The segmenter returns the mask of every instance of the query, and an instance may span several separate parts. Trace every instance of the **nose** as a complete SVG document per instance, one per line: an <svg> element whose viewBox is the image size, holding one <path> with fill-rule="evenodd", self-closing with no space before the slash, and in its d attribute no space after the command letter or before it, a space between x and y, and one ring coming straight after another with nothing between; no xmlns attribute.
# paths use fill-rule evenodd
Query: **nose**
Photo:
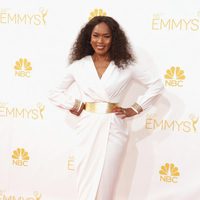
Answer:
<svg viewBox="0 0 200 200"><path fill-rule="evenodd" d="M103 41L103 37L98 37L98 38L97 42L102 43Z"/></svg>

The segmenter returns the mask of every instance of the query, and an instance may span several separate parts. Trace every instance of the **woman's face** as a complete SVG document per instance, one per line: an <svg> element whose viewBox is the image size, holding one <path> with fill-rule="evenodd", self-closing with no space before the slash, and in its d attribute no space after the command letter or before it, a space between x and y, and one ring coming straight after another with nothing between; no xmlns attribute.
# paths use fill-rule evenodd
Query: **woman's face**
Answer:
<svg viewBox="0 0 200 200"><path fill-rule="evenodd" d="M91 34L91 45L93 48L96 54L101 55L107 55L111 46L112 38L111 30L110 29L106 23L102 22L102 23L97 24L94 28Z"/></svg>

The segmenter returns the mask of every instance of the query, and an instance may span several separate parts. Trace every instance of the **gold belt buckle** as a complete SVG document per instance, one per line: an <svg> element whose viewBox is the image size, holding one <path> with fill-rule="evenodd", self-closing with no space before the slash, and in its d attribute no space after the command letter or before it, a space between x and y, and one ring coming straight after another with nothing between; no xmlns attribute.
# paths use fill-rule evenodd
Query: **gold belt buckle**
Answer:
<svg viewBox="0 0 200 200"><path fill-rule="evenodd" d="M110 113L112 112L113 108L117 107L118 104L117 103L101 102L86 102L85 105L85 110L90 112L99 113Z"/></svg>

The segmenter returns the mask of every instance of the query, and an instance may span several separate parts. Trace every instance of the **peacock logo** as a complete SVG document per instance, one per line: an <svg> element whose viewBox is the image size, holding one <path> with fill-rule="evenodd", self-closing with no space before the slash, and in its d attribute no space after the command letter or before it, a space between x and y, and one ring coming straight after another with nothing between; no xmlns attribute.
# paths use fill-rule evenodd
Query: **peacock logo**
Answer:
<svg viewBox="0 0 200 200"><path fill-rule="evenodd" d="M177 167L172 163L166 163L165 165L161 166L161 168L159 172L160 176L160 181L163 181L167 183L177 183L177 177L181 176L180 175L178 168L179 167Z"/></svg>
<svg viewBox="0 0 200 200"><path fill-rule="evenodd" d="M27 164L30 158L29 157L28 152L26 152L24 148L16 148L18 149L14 150L12 155L13 161L13 165L22 166L27 166Z"/></svg>
<svg viewBox="0 0 200 200"><path fill-rule="evenodd" d="M23 70L23 69L27 71L28 71L32 70L31 63L25 58L20 58L19 61L16 61L15 68L17 70Z"/></svg>
<svg viewBox="0 0 200 200"><path fill-rule="evenodd" d="M176 167L175 166L173 163L169 164L169 163L164 164L166 165L161 166L161 170L158 172L162 175L166 175L175 176L180 176L180 173L178 172L178 168Z"/></svg>
<svg viewBox="0 0 200 200"><path fill-rule="evenodd" d="M89 20L90 20L96 16L106 16L107 15L105 11L102 9L95 9L91 12L90 13Z"/></svg>
<svg viewBox="0 0 200 200"><path fill-rule="evenodd" d="M165 79L166 78L167 79L173 79L184 80L185 79L184 70L181 70L180 67L172 67L166 71Z"/></svg>
<svg viewBox="0 0 200 200"><path fill-rule="evenodd" d="M168 68L164 77L166 79L165 84L166 86L170 86L174 87L175 86L182 87L183 85L183 80L185 80L184 70L183 70L178 66L176 67L172 66L169 70Z"/></svg>
<svg viewBox="0 0 200 200"><path fill-rule="evenodd" d="M15 71L15 75L21 77L30 77L30 71L32 70L31 63L32 62L30 62L25 58L21 58L17 61L16 62L14 67Z"/></svg>

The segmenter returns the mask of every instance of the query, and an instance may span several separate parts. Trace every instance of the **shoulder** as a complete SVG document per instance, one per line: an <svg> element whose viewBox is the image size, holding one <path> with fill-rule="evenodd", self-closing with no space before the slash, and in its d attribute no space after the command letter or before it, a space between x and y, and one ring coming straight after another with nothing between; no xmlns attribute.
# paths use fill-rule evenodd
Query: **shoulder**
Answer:
<svg viewBox="0 0 200 200"><path fill-rule="evenodd" d="M137 69L141 67L137 64L139 63L133 63L128 65L127 65L125 69L129 71L132 71L139 70Z"/></svg>
<svg viewBox="0 0 200 200"><path fill-rule="evenodd" d="M83 63L91 61L91 56L89 55L87 56L86 56L82 58L79 60L72 61L74 62L72 63L67 67L77 67L83 64Z"/></svg>
<svg viewBox="0 0 200 200"><path fill-rule="evenodd" d="M73 72L79 70L77 69L82 68L85 63L89 62L90 58L90 56L86 56L82 58L83 59L73 61L73 62L68 65L67 64L66 70L69 71Z"/></svg>

